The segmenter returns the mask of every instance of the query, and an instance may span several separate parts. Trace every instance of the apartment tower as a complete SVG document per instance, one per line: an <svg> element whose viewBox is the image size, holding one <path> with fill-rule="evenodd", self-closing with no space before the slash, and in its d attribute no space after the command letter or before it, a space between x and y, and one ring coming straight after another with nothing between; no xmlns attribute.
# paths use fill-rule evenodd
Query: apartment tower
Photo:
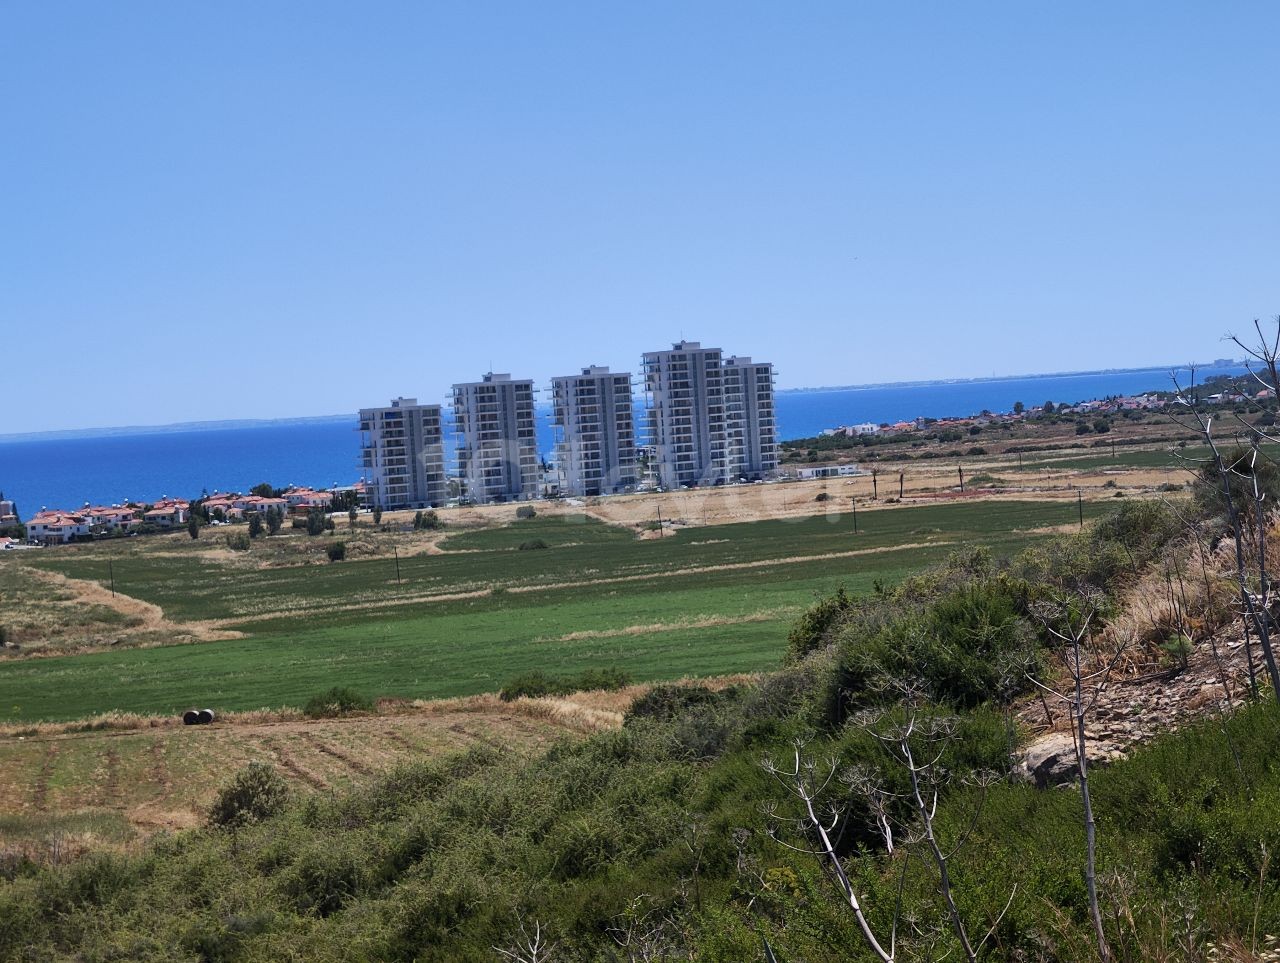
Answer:
<svg viewBox="0 0 1280 963"><path fill-rule="evenodd" d="M636 458L630 373L612 373L608 367L592 366L582 369L582 374L553 378L552 383L553 422L557 430L556 456L565 491L570 494L584 496L618 493L633 488L636 483Z"/></svg>
<svg viewBox="0 0 1280 963"><path fill-rule="evenodd" d="M359 414L362 454L362 473L366 481L368 503L384 510L427 507L444 503L447 492L441 422L441 405L418 405L416 398L401 398L392 399L390 407L361 409Z"/></svg>
<svg viewBox="0 0 1280 963"><path fill-rule="evenodd" d="M539 466L535 432L532 380L513 380L509 374L487 373L480 382L453 384L453 403L458 439L458 468L464 495L479 503L499 502L534 497L538 494Z"/></svg>
<svg viewBox="0 0 1280 963"><path fill-rule="evenodd" d="M643 357L644 384L647 397L649 440L653 447L656 473L660 485L668 489L691 485L723 484L727 478L725 401L720 349L702 348L699 342L680 341L671 350L645 353Z"/></svg>
<svg viewBox="0 0 1280 963"><path fill-rule="evenodd" d="M727 474L731 480L758 480L775 471L778 465L772 364L753 362L750 357L735 357L723 358L721 367L725 402Z"/></svg>

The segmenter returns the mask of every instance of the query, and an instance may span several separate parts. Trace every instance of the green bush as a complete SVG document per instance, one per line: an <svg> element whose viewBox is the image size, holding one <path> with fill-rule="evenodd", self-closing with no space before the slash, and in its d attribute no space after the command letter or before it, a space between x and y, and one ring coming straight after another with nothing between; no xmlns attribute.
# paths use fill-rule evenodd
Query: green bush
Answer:
<svg viewBox="0 0 1280 963"><path fill-rule="evenodd" d="M898 613L884 618L880 627L867 631L865 622L849 623L840 635L837 680L840 704L854 708L896 699L896 687L904 683L923 685L929 698L941 704L961 708L973 708L993 698L1010 695L1027 687L1024 671L1035 663L1037 644L1036 631L1022 615L1016 590L1004 579L992 578L961 586L913 610L899 602Z"/></svg>
<svg viewBox="0 0 1280 963"><path fill-rule="evenodd" d="M647 692L635 700L626 712L625 721L630 723L638 719L669 721L687 713L691 710L720 703L722 699L720 694L704 686L665 684L654 686Z"/></svg>
<svg viewBox="0 0 1280 963"><path fill-rule="evenodd" d="M311 507L307 512L305 519L305 525L308 536L319 536L325 531L329 521L323 508L317 507Z"/></svg>
<svg viewBox="0 0 1280 963"><path fill-rule="evenodd" d="M534 698L562 694L566 691L561 681L552 679L540 670L532 670L515 677L504 684L499 693L501 701L513 701L520 697Z"/></svg>
<svg viewBox="0 0 1280 963"><path fill-rule="evenodd" d="M498 696L504 701L512 701L520 697L533 698L564 695L580 691L617 690L631 684L631 677L624 671L614 668L588 669L577 675L562 677L550 677L540 670L533 670L522 674L505 683Z"/></svg>
<svg viewBox="0 0 1280 963"><path fill-rule="evenodd" d="M547 542L539 538L535 538L520 543L518 547L519 551L539 550L543 550L548 548Z"/></svg>
<svg viewBox="0 0 1280 963"><path fill-rule="evenodd" d="M854 605L842 585L833 595L821 599L803 612L788 634L788 660L795 662L813 651L831 643L833 632Z"/></svg>
<svg viewBox="0 0 1280 963"><path fill-rule="evenodd" d="M282 811L287 803L290 795L288 785L270 764L257 761L248 764L219 793L209 812L208 821L211 826L221 828L235 828L248 825L270 817Z"/></svg>
<svg viewBox="0 0 1280 963"><path fill-rule="evenodd" d="M331 718L343 716L358 712L374 711L374 703L367 697L346 687L333 687L325 692L311 697L303 707L303 714L309 718Z"/></svg>
<svg viewBox="0 0 1280 963"><path fill-rule="evenodd" d="M226 543L229 549L242 552L250 550L251 546L250 536L243 532L234 532L226 535Z"/></svg>
<svg viewBox="0 0 1280 963"><path fill-rule="evenodd" d="M282 877L281 887L297 911L325 917L341 909L346 903L360 894L365 882L361 867L365 862L365 854L356 854L330 841L323 841L304 850Z"/></svg>
<svg viewBox="0 0 1280 963"><path fill-rule="evenodd" d="M537 513L534 507L529 505L524 505L517 508L516 513L516 518L519 520L531 519L536 517Z"/></svg>
<svg viewBox="0 0 1280 963"><path fill-rule="evenodd" d="M326 548L326 554L330 562L337 562L345 559L346 549L345 541L336 541L329 544Z"/></svg>

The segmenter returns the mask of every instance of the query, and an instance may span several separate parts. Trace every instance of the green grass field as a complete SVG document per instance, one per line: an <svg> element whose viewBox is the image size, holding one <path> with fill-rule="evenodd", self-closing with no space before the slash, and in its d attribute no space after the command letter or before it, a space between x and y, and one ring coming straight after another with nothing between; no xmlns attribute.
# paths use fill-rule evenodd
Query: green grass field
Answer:
<svg viewBox="0 0 1280 963"><path fill-rule="evenodd" d="M445 554L402 558L398 584L393 561L385 559L253 569L177 552L115 556L110 546L50 553L32 561L71 577L106 582L111 558L117 591L160 605L171 620L214 620L249 633L245 639L0 663L0 721L72 719L109 710L168 713L197 704L227 710L300 704L317 691L342 683L376 696L434 698L493 691L512 675L533 668L564 674L592 666L617 666L641 681L777 667L790 621L817 596L841 586L863 593L878 579L890 583L958 549L982 544L1008 555L1036 537L1034 530L1076 521L1076 505L1068 503L986 501L858 513L858 534L848 514L689 529L646 541L589 519L538 518L448 539ZM519 551L517 546L534 537L549 544L545 550Z"/></svg>
<svg viewBox="0 0 1280 963"><path fill-rule="evenodd" d="M1170 449L1146 450L1128 450L1119 447L1113 456L1109 448L1096 449L1091 453L1087 452L1055 454L1037 452L1023 455L1023 471L1032 471L1048 469L1099 470L1110 468L1165 469L1185 469L1190 464L1198 464L1208 457L1208 449L1187 447L1175 455Z"/></svg>
<svg viewBox="0 0 1280 963"><path fill-rule="evenodd" d="M1128 450L1119 446L1113 455L1109 447L1058 453L1048 452L1027 453L1023 455L1022 471L1054 469L1080 470L1131 469L1168 469L1189 478L1187 471L1204 463L1211 456L1208 447L1191 445L1181 449L1166 446L1155 449ZM1280 449L1266 444L1264 450L1272 459L1280 457ZM1234 450L1234 445L1224 440L1219 443L1225 455Z"/></svg>

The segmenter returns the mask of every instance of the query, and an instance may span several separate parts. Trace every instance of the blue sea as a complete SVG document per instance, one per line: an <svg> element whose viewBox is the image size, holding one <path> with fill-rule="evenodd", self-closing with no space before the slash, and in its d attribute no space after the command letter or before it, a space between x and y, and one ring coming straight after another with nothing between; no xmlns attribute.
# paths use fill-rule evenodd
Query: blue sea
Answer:
<svg viewBox="0 0 1280 963"><path fill-rule="evenodd" d="M0 441L0 492L17 502L23 519L41 508L75 508L81 505L155 500L164 496L193 497L203 492L243 490L265 480L279 487L293 484L324 487L356 481L359 440L353 415L248 426L125 430L91 436L43 436ZM965 416L986 410L1009 411L1018 400L1031 407L1051 400L1058 404L1169 388L1170 369L1149 369L997 379L778 392L776 406L781 439L808 437L840 424L891 422L919 417ZM547 411L540 413L539 445L544 454L552 448L552 434ZM1239 366L1197 369L1197 380L1219 374L1244 372Z"/></svg>

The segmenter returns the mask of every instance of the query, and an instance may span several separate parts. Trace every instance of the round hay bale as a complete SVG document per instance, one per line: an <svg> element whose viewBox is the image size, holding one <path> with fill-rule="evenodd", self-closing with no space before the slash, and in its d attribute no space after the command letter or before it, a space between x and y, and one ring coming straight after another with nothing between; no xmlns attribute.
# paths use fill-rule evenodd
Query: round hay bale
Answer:
<svg viewBox="0 0 1280 963"><path fill-rule="evenodd" d="M208 724L213 722L215 718L215 714L213 710L209 709L202 709L198 711L199 723L202 724Z"/></svg>
<svg viewBox="0 0 1280 963"><path fill-rule="evenodd" d="M183 713L182 720L184 725L196 725L200 723L199 710L191 709Z"/></svg>

